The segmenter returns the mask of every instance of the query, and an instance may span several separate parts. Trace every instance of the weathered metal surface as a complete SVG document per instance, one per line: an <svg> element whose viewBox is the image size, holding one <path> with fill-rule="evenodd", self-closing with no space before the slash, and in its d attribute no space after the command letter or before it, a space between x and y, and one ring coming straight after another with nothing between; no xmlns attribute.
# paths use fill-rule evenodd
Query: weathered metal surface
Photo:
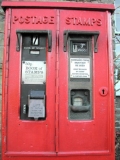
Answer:
<svg viewBox="0 0 120 160"><path fill-rule="evenodd" d="M38 155L55 155L55 99L55 51L56 42L55 35L56 25L46 24L46 22L42 24L36 24L32 21L30 25L25 24L20 22L14 21L13 17L19 17L20 13L22 17L26 16L26 15L39 17L39 15L49 17L50 23L53 23L50 17L54 17L54 23L56 23L56 19L55 15L56 11L52 10L41 10L37 9L35 14L33 10L29 10L27 14L25 9L19 9L16 13L16 9L12 10L11 23L12 30L10 35L9 58L9 74L9 79L6 83L6 76L5 74L7 70L4 66L3 76L3 80L6 84L3 83L3 120L3 147L3 160L5 157L4 152L6 149L6 153L20 154L20 153L29 155L31 153L37 152ZM47 97L46 106L46 113L47 117L46 120L36 121L31 122L22 120L20 120L20 96L21 88L20 86L22 73L21 68L21 50L17 53L15 46L16 46L17 38L16 29L20 29L23 30L27 29L34 30L34 29L39 30L43 30L44 27L45 31L49 29L53 31L53 45L52 52L46 52L47 60L46 64L47 68L46 85L46 93ZM6 24L6 29L4 59L4 65L6 64L7 58L6 60L7 50L7 35L9 35L8 29ZM5 91L6 85L9 86L6 92L8 96L5 98ZM5 122L8 124L7 132L4 131L4 127L6 128ZM5 113L6 109L7 107L7 114ZM8 21L6 18L6 23L8 23ZM6 142L4 141L6 138ZM7 116L7 122L6 121ZM47 48L47 43L46 46Z"/></svg>
<svg viewBox="0 0 120 160"><path fill-rule="evenodd" d="M36 8L37 7L39 6L43 8L58 8L79 9L79 8L83 9L87 9L102 10L110 10L108 11L113 12L114 8L114 5L108 4L104 4L100 3L100 4L91 3L87 2L89 3L74 2L68 3L70 2L49 2L29 1L4 1L2 2L2 6L3 8L16 7L14 8L19 7L24 7L31 8L31 6Z"/></svg>
<svg viewBox="0 0 120 160"><path fill-rule="evenodd" d="M114 120L114 104L113 83L112 79L113 73L112 56L112 51L110 41L111 43L110 30L110 23L108 20L108 16L107 12L81 11L60 11L60 39L63 39L63 34L64 30L82 30L91 31L95 30L100 32L98 40L98 53L93 53L93 85L91 88L93 91L93 116L91 120L75 121L70 121L68 118L68 103L69 99L68 94L68 88L69 84L68 79L68 53L63 52L63 43L61 40L59 47L60 59L59 74L60 80L59 84L60 88L59 95L60 93L59 106L60 106L59 111L59 149L61 151L57 153L60 155L85 155L89 154L90 155L101 155L103 154L105 159L107 154L111 153L111 147L113 148L112 153L109 159L114 159L114 124L113 126ZM83 17L87 19L93 18L98 19L102 22L98 26L97 23L92 24L91 20L88 26L87 24L82 25L78 19L81 18L81 22ZM98 90L102 87L109 88L109 93L102 97ZM87 83L85 83L79 87L83 89L87 87ZM113 127L110 132L111 123ZM113 138L111 140L111 133Z"/></svg>
<svg viewBox="0 0 120 160"><path fill-rule="evenodd" d="M74 160L72 159L81 160L115 160L114 149L114 110L113 71L112 52L111 43L112 43L110 31L111 29L109 20L111 16L109 12L104 10L115 8L109 5L99 7L97 4L93 5L87 4L86 10L85 7L86 4L82 7L75 3L71 4L67 3L66 7L64 8L62 3L51 3L51 7L44 3L41 3L42 7L38 9L38 8L31 9L17 8L7 9L6 12L5 41L3 74L3 101L2 124L2 160L23 160L21 159L28 160L45 160L49 159L56 160ZM46 80L46 110L47 112L45 120L39 121L28 121L20 120L20 94L21 90L20 86L21 80L21 51L17 52L16 47L17 38L16 31L17 29L22 30L52 30L52 51L46 53L47 57L46 64L47 71ZM63 50L64 41L63 34L65 30L99 31L98 46L98 52L94 54L94 41L92 41L93 60L92 69L93 67L92 74L93 84L91 88L92 92L93 102L92 106L93 110L92 118L87 120L69 120L68 113L68 106L69 96L68 91L69 83L68 78L69 74L68 55L69 48L66 53ZM102 89L108 88L107 94L103 96L105 94L98 91ZM79 87L85 89L85 85ZM65 8L70 8L72 8L66 11ZM7 4L10 2L5 2L3 5ZM34 1L34 7L37 6ZM84 8L84 10L80 10L80 8ZM49 7L54 9L48 9ZM103 7L103 10L99 9Z"/></svg>

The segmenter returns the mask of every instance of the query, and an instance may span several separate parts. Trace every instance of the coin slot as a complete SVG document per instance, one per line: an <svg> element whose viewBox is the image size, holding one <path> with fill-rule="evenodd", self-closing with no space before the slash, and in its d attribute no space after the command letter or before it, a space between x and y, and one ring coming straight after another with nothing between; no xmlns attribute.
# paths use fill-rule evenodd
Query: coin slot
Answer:
<svg viewBox="0 0 120 160"><path fill-rule="evenodd" d="M39 44L39 40L38 36L33 36L32 41L32 45L38 46L37 45Z"/></svg>

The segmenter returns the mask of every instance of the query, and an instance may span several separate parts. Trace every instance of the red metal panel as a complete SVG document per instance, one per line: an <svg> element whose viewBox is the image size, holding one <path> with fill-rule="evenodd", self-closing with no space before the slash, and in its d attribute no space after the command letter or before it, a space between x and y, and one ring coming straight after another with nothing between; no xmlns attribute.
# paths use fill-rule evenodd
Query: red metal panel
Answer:
<svg viewBox="0 0 120 160"><path fill-rule="evenodd" d="M111 154L108 159L114 160L114 141L109 137L114 137L114 133L113 128L111 130L111 125L110 114L113 109L114 104L113 100L111 103L111 92L113 96L113 90L109 86L109 81L111 81L109 74L111 71L113 74L113 70L109 68L109 53L107 48L108 46L108 40L111 41L111 38L108 39L107 24L108 26L107 16L106 12L88 11L60 11L60 39L63 39L64 30L95 31L99 31L100 33L98 40L98 53L93 53L93 85L91 88L93 91L93 116L92 120L82 120L84 121L78 120L74 121L68 119L68 88L69 84L68 79L68 53L63 52L63 41L60 41L59 53L60 65L60 70L59 74L60 80L59 86L60 84L59 95L60 93L59 106L59 150L58 155L91 155L92 159L94 156L92 155L104 155L104 158L100 159L106 159L107 154ZM108 90L108 94L105 96L101 96L100 91L101 87L106 87ZM82 21L89 21L89 23L78 23L79 18ZM97 24L97 19L101 23ZM91 22L94 21L94 23ZM114 112L112 115L113 116Z"/></svg>
<svg viewBox="0 0 120 160"><path fill-rule="evenodd" d="M91 156L93 157L86 155L82 156L84 155L78 156L58 156L54 157L56 156L52 157L50 156L42 157L38 157L38 155L33 155L25 156L27 155L23 156L24 155L20 156L22 155L14 156L9 156L11 155L7 156L6 156L5 160L11 160L9 159L14 160L24 160L22 159L27 160L41 160L39 159L44 160L71 160L75 159L80 160L97 160L95 159L100 160L109 160L109 156L107 155L106 157L104 156L99 155L101 156ZM113 159L114 160L114 156Z"/></svg>
<svg viewBox="0 0 120 160"><path fill-rule="evenodd" d="M112 13L114 9L114 5L110 4L103 4L101 3L97 4L91 3L73 2L56 2L58 3L54 2L44 2L36 1L38 2L34 1L13 1L9 0L9 1L4 0L2 3L2 7L30 7L31 9L31 6L37 8L35 7L48 8L56 8L73 9L77 8L75 9L87 9L102 10L110 10Z"/></svg>
<svg viewBox="0 0 120 160"><path fill-rule="evenodd" d="M7 86L8 82L8 68L9 52L9 42L8 44L9 40L10 32L10 28L8 23L10 22L11 13L11 9L7 9L6 11L6 15L5 30L4 45L4 52L3 65L2 80L2 87L3 85L2 90L2 155L4 155L4 151L6 150L6 135L7 127L6 122L7 116L6 118L7 114L7 108L8 100L7 102L8 94L8 84Z"/></svg>
<svg viewBox="0 0 120 160"><path fill-rule="evenodd" d="M4 0L3 5L6 6L10 5L15 7L18 5L22 7L29 6L27 7L33 6L37 9L23 9L13 8L11 16L11 10L6 10L5 42L3 75L3 96L2 129L2 159L6 160L10 159L15 160L36 160L40 159L45 160L49 159L56 160L73 160L74 158L77 160L114 160L114 110L113 71L111 40L112 39L110 34L111 30L110 26L111 24L110 19L111 17L109 12L101 11L75 10L77 11L69 10L57 10L52 8L76 8L74 9L82 8L99 9L106 10L106 8L113 10L113 5L102 5L86 3L60 3L36 2L30 3L26 2L5 2ZM46 105L47 111L47 119L44 121L28 121L20 120L20 94L21 72L21 52L16 52L16 42L17 38L16 34L16 30L52 30L52 52L47 52L47 94L47 101ZM68 76L68 53L63 51L63 34L64 30L95 31L99 31L100 33L98 40L98 53L93 53L93 85L91 88L93 91L93 116L92 120L82 121L81 120L73 121L68 119ZM107 88L108 92L105 96L101 96L100 88ZM83 19L84 24L78 24L78 18ZM38 4L45 8L50 8L52 9L38 9ZM11 34L10 31L10 23L7 22L11 22ZM10 42L9 39L9 33L10 35ZM7 56L9 51L9 57ZM7 64L9 59L9 65ZM9 66L9 72L7 71ZM9 46L9 41L10 43L10 49Z"/></svg>
<svg viewBox="0 0 120 160"><path fill-rule="evenodd" d="M56 23L56 10L37 10L35 11L31 9L24 9L12 9L11 28L10 42L9 61L9 76L7 84L9 88L8 89L8 98L6 97L2 98L4 102L5 100L8 104L7 109L7 119L4 124L6 128L7 123L7 130L5 138L6 136L6 149L2 151L14 155L19 154L24 154L35 153L41 155L52 155L56 154L55 151L55 61L56 41L55 37ZM47 112L47 116L46 120L38 121L28 121L20 120L20 95L21 73L21 52L16 52L16 46L17 38L16 31L17 29L22 30L51 30L53 39L52 46L52 52L47 52L47 72L46 89L47 99L46 104ZM42 22L40 22L40 17L41 19ZM6 71L4 69L4 74Z"/></svg>

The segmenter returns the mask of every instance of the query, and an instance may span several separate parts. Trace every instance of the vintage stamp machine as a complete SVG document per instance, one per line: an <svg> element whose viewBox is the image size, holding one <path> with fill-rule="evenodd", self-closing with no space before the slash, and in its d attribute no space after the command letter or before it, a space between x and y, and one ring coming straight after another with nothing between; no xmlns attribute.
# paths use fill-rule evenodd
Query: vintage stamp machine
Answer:
<svg viewBox="0 0 120 160"><path fill-rule="evenodd" d="M5 22L4 59L3 66L3 84L2 115L2 160L74 160L115 160L114 131L114 93L113 70L112 38L111 31L111 15L114 9L113 4L100 4L73 2L59 2L17 1L7 1L3 0L2 5L6 15Z"/></svg>

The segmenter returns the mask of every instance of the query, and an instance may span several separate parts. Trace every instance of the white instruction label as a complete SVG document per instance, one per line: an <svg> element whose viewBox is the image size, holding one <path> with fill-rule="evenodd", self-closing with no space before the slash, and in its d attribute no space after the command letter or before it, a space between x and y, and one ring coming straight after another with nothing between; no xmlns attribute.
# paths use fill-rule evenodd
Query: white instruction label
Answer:
<svg viewBox="0 0 120 160"><path fill-rule="evenodd" d="M29 108L28 117L40 118L44 118L45 116L45 111L44 100L40 99L30 99L29 102Z"/></svg>
<svg viewBox="0 0 120 160"><path fill-rule="evenodd" d="M46 62L42 61L23 61L22 64L22 83L27 84L44 84L42 83L46 82Z"/></svg>
<svg viewBox="0 0 120 160"><path fill-rule="evenodd" d="M90 78L90 58L70 58L70 78Z"/></svg>

